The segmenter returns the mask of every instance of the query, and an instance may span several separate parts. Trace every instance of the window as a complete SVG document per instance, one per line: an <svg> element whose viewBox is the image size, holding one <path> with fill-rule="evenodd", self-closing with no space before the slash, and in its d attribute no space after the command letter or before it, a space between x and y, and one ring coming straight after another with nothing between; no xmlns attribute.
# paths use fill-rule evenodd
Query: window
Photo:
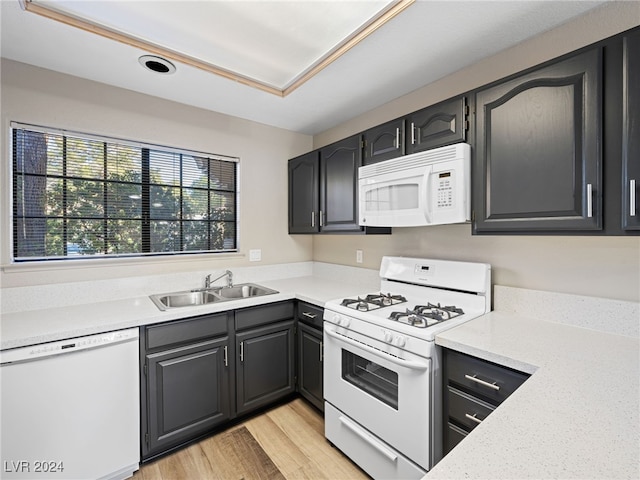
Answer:
<svg viewBox="0 0 640 480"><path fill-rule="evenodd" d="M13 259L19 261L71 258L127 256L204 252L222 252L237 251L237 159L67 132L12 123L13 158Z"/></svg>

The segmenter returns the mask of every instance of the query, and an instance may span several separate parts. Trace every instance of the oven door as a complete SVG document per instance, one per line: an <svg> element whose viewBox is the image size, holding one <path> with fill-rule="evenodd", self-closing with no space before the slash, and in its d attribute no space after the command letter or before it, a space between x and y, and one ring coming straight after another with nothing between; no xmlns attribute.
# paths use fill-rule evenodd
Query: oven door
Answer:
<svg viewBox="0 0 640 480"><path fill-rule="evenodd" d="M432 439L430 426L431 402L431 360L399 349L325 321L324 332L324 395L327 402L383 441L426 470L431 466Z"/></svg>

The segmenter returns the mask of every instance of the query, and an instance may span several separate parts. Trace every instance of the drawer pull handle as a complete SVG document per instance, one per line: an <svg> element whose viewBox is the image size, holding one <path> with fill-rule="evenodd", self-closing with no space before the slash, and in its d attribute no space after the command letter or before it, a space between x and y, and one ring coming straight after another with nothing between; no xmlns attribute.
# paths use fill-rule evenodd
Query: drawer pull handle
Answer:
<svg viewBox="0 0 640 480"><path fill-rule="evenodd" d="M465 417L468 419L473 421L478 424L482 423L482 420L476 417L477 414L473 413L475 414L471 415L467 413L465 413Z"/></svg>
<svg viewBox="0 0 640 480"><path fill-rule="evenodd" d="M302 315L306 317L311 319L315 319L317 316L317 314L314 314L306 312L302 312Z"/></svg>
<svg viewBox="0 0 640 480"><path fill-rule="evenodd" d="M465 374L465 378L481 385L492 389L498 391L500 390L500 387L494 383L489 383L478 378L474 375L472 376Z"/></svg>

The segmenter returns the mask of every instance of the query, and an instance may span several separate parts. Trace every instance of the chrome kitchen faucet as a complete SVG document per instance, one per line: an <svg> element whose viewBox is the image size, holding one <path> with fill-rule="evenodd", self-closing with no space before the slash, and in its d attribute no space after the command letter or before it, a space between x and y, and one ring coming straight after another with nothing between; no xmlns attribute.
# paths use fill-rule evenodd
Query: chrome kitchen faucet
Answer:
<svg viewBox="0 0 640 480"><path fill-rule="evenodd" d="M209 289L211 286L211 284L224 277L227 276L227 287L231 288L232 286L233 288L233 274L230 270L226 270L223 274L217 277L213 280L211 280L211 274L208 274L205 278L205 289Z"/></svg>

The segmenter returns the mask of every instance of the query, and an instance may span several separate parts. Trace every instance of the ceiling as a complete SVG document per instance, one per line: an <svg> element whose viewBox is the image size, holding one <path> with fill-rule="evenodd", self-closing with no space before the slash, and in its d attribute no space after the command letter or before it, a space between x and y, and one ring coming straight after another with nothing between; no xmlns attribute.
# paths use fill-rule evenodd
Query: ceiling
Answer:
<svg viewBox="0 0 640 480"><path fill-rule="evenodd" d="M314 135L565 22L607 2L603 1L480 1L416 1L368 35L331 58L332 53L395 4L386 0L335 1L331 0L214 0L210 1L134 0L87 1L39 0L33 3L49 6L137 40L133 43L113 40L22 9L18 0L1 0L1 57L302 133ZM172 54L176 72L166 76L142 68L137 58L150 52L142 44L160 47ZM231 79L202 68L198 62L231 74ZM290 93L285 89L304 77Z"/></svg>

